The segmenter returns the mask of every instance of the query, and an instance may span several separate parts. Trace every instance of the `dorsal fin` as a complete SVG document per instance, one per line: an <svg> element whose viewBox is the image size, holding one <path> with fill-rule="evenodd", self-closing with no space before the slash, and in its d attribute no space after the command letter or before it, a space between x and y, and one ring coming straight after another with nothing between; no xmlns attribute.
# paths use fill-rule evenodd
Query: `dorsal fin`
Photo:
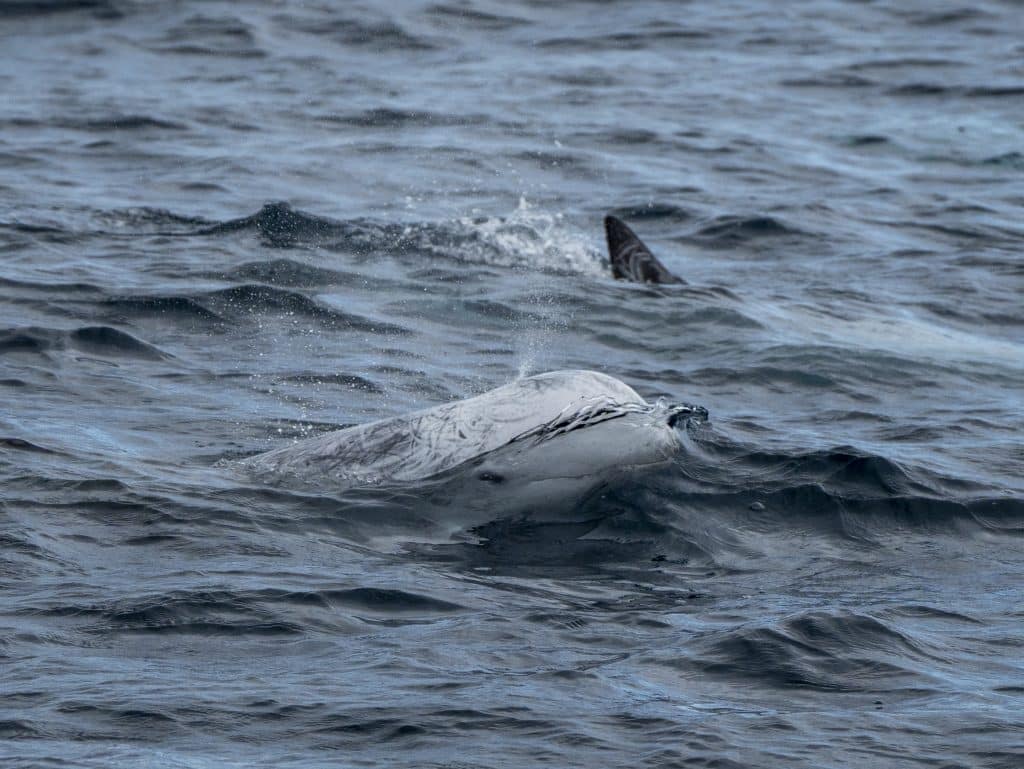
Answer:
<svg viewBox="0 0 1024 769"><path fill-rule="evenodd" d="M623 221L609 214L604 221L612 271L615 278L640 283L683 283L685 282L667 270L632 230Z"/></svg>

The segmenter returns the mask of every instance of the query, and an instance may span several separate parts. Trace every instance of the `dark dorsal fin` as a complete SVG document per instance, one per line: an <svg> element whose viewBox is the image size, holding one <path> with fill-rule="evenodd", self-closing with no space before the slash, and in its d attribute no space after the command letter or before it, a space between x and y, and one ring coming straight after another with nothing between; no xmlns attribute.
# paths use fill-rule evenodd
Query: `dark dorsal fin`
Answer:
<svg viewBox="0 0 1024 769"><path fill-rule="evenodd" d="M640 283L675 283L685 283L666 269L637 236L624 222L613 216L607 215L604 222L612 271L615 278Z"/></svg>

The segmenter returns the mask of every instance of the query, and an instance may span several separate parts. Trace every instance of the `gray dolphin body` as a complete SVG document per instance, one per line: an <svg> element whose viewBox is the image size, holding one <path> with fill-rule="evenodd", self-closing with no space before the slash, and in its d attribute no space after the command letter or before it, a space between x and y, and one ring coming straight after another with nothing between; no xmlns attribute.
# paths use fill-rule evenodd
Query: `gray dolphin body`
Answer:
<svg viewBox="0 0 1024 769"><path fill-rule="evenodd" d="M418 484L435 480L457 478L450 500L455 505L486 508L496 496L519 509L571 502L616 479L667 462L682 448L674 427L680 420L706 418L707 412L700 406L649 404L629 386L612 377L593 371L570 370L550 372L520 379L474 397L401 416L350 427L294 443L238 462L243 470L262 481L333 490L356 487Z"/></svg>
<svg viewBox="0 0 1024 769"><path fill-rule="evenodd" d="M654 256L650 250L624 222L609 214L604 221L606 236L613 276L617 279L640 283L669 284L685 284L683 280L673 274Z"/></svg>

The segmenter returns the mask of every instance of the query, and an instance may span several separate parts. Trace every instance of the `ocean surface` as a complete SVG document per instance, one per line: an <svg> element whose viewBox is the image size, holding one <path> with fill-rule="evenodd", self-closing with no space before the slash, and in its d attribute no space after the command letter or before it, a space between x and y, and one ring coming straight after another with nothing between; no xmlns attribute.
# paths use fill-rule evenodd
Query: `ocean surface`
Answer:
<svg viewBox="0 0 1024 769"><path fill-rule="evenodd" d="M561 2L457 0L394 3L7 0L0 10L0 762L6 767L699 767L1020 769L1024 761L1024 9L1020 2ZM711 420L678 431L684 450L673 466L628 481L566 519L529 515L469 521L407 495L302 492L240 476L230 462L308 435L468 397L534 372L596 368L657 399L703 404ZM655 287L613 281L604 255L602 216L621 216L687 285Z"/></svg>

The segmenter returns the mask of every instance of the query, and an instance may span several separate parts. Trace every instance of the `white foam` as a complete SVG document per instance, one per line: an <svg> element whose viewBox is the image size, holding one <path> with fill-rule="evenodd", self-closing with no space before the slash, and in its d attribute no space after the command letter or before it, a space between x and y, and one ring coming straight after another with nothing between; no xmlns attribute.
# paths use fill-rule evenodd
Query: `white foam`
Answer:
<svg viewBox="0 0 1024 769"><path fill-rule="evenodd" d="M606 269L589 236L567 222L563 214L542 211L521 197L518 206L510 215L503 217L464 217L457 220L458 226L474 236L459 257L471 261L490 265L591 275L603 275Z"/></svg>

